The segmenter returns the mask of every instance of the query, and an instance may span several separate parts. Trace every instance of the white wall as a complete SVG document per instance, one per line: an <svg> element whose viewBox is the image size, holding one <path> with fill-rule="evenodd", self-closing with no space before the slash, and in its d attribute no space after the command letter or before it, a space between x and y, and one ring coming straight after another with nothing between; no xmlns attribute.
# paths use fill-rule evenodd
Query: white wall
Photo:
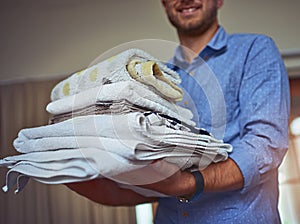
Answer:
<svg viewBox="0 0 300 224"><path fill-rule="evenodd" d="M48 75L67 74L85 67L100 54L107 50L120 44L138 39L163 39L175 41L176 37L174 29L170 26L164 14L159 0L53 0L1 0L0 7L0 26L1 30L0 53L0 80L22 77ZM225 4L220 13L220 20L229 32L253 32L266 33L274 38L281 50L300 49L300 32L298 28L300 1L296 0L279 1L275 0L254 0L250 1L232 0L225 0Z"/></svg>
<svg viewBox="0 0 300 224"><path fill-rule="evenodd" d="M300 31L299 27L300 15L300 0L287 0L283 1L275 0L253 0L249 1L239 0L226 0L220 14L221 22L226 26L228 31L233 32L253 32L264 33L273 37L281 50L300 48Z"/></svg>

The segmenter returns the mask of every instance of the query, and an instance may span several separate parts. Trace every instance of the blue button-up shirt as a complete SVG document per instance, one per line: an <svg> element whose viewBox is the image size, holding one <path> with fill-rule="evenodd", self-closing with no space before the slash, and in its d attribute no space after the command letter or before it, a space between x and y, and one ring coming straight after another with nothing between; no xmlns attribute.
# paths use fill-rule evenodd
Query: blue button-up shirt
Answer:
<svg viewBox="0 0 300 224"><path fill-rule="evenodd" d="M199 126L211 132L215 137L223 140L233 145L233 152L229 155L235 162L241 170L244 180L244 185L243 189L235 191L215 193L204 193L188 203L181 203L175 198L164 198L160 199L154 223L202 223L276 223L280 222L277 205L278 201L278 168L284 156L288 146L288 124L290 103L289 98L289 85L286 71L279 52L272 39L264 35L250 34L227 34L221 26L215 35L198 57L190 63L184 61L180 47L169 65L180 73L182 80L181 85L185 92L185 97L181 105L190 108L194 113L194 118Z"/></svg>

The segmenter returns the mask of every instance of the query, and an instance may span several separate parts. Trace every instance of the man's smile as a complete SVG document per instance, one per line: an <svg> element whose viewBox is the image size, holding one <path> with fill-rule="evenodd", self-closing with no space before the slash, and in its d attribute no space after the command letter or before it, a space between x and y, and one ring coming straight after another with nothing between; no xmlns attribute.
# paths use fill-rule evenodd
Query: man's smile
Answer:
<svg viewBox="0 0 300 224"><path fill-rule="evenodd" d="M196 13L202 6L203 5L198 5L200 6L189 6L179 7L177 11L181 14L185 16L192 15Z"/></svg>

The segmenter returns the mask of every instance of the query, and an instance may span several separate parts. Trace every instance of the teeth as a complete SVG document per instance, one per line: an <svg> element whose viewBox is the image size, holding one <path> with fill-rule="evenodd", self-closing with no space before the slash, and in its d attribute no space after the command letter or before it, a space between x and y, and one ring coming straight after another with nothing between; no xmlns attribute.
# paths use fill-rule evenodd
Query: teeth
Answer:
<svg viewBox="0 0 300 224"><path fill-rule="evenodd" d="M190 8L188 9L183 9L182 12L187 13L189 13L195 11L196 8Z"/></svg>

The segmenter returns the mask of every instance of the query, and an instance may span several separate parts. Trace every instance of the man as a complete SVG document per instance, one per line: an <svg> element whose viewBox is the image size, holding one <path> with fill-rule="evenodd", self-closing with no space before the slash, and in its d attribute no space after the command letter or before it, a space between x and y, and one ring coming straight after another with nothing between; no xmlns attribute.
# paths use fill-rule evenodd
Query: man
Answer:
<svg viewBox="0 0 300 224"><path fill-rule="evenodd" d="M289 114L289 91L287 75L279 53L275 45L271 39L263 35L236 34L230 35L218 24L217 13L223 4L223 0L162 0L165 11L172 25L176 28L179 39L182 46L171 61L171 65L181 74L184 89L190 93L199 114L199 125L213 132L213 127L226 125L223 140L233 145L233 151L226 161L210 165L202 171L193 173L185 171L175 170L174 165L159 161L151 167L153 174L159 173L165 170L174 170L173 174L160 181L142 186L174 197L162 198L147 198L127 189L122 189L111 180L106 179L67 185L72 189L85 196L99 203L111 205L133 205L145 202L159 201L154 223L281 223L277 208L278 198L278 168L287 149L288 143L287 129ZM211 103L204 101L205 95L196 82L192 83L191 79L199 79L198 60L205 60L213 72L224 97L226 114L221 114L216 123L212 122L212 116L219 116L210 107ZM183 74L182 69L194 75ZM221 120L225 115L225 124Z"/></svg>

